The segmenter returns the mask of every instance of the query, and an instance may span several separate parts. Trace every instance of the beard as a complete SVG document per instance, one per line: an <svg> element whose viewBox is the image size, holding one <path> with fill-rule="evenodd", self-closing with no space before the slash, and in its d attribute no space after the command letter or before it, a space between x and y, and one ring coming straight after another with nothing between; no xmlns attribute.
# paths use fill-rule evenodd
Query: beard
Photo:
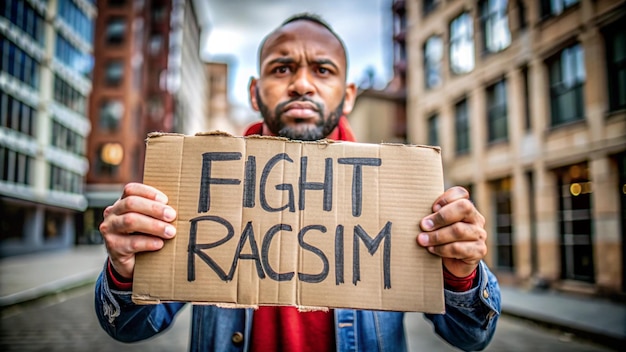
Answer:
<svg viewBox="0 0 626 352"><path fill-rule="evenodd" d="M339 120L343 113L343 108L345 95L337 107L325 117L324 107L320 104L305 96L300 96L278 104L273 112L264 104L257 88L256 93L256 97L260 112L264 120L270 131L279 136L294 140L311 141L319 140L326 137L337 127ZM318 121L314 124L299 124L295 126L287 126L281 119L281 115L285 106L293 102L309 102L316 106L319 117Z"/></svg>

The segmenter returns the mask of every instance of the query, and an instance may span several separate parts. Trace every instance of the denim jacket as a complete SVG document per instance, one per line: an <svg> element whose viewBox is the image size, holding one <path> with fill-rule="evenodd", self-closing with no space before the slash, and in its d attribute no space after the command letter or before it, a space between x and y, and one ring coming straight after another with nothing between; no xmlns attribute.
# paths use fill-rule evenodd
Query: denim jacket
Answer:
<svg viewBox="0 0 626 352"><path fill-rule="evenodd" d="M497 280L482 261L478 268L479 284L474 288L465 292L455 292L444 290L446 314L425 314L426 318L433 322L435 332L452 345L464 350L480 350L486 347L494 334L497 320L500 313L500 291ZM105 266L97 281L95 289L95 308L100 324L108 334L119 341L128 342L139 341L150 337L166 329L172 322L175 316L185 303L165 303L154 305L136 305L131 301L131 291L118 291L111 289L108 283ZM407 351L407 346L403 322L404 313L400 312L334 309L337 351ZM253 315L253 309L241 309L221 308L210 305L193 305L190 351L249 351L249 345Z"/></svg>

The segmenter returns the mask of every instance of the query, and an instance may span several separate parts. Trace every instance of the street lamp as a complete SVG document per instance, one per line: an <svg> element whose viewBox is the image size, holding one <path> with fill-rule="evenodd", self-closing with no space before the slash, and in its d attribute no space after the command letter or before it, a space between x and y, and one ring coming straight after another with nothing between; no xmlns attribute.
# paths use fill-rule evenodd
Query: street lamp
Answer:
<svg viewBox="0 0 626 352"><path fill-rule="evenodd" d="M111 142L104 144L101 150L100 157L102 161L110 165L118 166L122 163L124 153L122 145L118 143Z"/></svg>

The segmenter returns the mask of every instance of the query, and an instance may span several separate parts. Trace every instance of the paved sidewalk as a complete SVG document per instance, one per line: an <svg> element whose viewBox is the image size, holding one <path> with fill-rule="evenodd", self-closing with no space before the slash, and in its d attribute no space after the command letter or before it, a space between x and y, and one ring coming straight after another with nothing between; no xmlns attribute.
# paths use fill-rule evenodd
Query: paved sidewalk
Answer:
<svg viewBox="0 0 626 352"><path fill-rule="evenodd" d="M530 291L508 286L502 286L502 313L520 317L583 335L599 342L619 349L621 345L626 347L626 305L595 298L583 298L550 291ZM84 245L61 251L46 252L0 259L0 308L20 303L89 283L94 282L104 263L106 253L103 245Z"/></svg>
<svg viewBox="0 0 626 352"><path fill-rule="evenodd" d="M28 301L95 281L104 264L106 257L106 251L104 245L83 245L68 249L37 253L4 258L0 259L0 308Z"/></svg>

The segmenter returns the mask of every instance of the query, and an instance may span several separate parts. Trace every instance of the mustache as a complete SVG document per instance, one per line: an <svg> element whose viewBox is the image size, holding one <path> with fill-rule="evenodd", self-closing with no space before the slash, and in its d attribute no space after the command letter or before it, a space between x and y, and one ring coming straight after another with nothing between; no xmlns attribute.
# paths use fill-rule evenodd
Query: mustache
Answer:
<svg viewBox="0 0 626 352"><path fill-rule="evenodd" d="M278 104L275 109L276 115L277 116L279 116L282 112L284 110L285 106L291 103L298 102L305 102L310 103L316 106L317 111L321 113L323 111L323 107L320 103L316 102L310 98L305 96L297 96L286 101Z"/></svg>

